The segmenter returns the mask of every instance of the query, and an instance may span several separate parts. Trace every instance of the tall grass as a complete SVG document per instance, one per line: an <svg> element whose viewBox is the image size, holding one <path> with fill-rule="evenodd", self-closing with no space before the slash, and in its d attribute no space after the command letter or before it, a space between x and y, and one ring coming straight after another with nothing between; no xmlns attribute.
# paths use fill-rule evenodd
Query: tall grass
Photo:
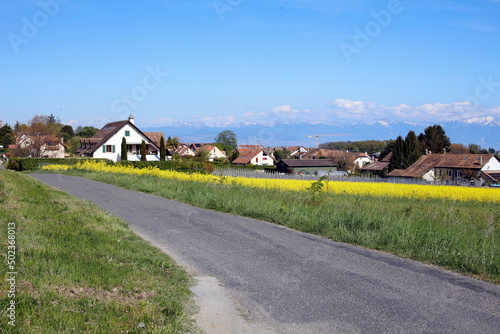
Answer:
<svg viewBox="0 0 500 334"><path fill-rule="evenodd" d="M370 196L340 195L320 193L314 195L310 193L261 189L225 184L191 182L165 179L149 176L140 176L87 172L74 170L67 173L117 185L125 188L149 193L206 208L264 220L287 226L301 231L325 236L334 240L359 245L368 248L387 251L398 255L430 263L500 283L500 218L498 204L475 202L457 202L448 200L424 199L404 199Z"/></svg>
<svg viewBox="0 0 500 334"><path fill-rule="evenodd" d="M83 201L77 200L62 192L53 190L25 175L7 171L0 171L0 226L1 254L4 259L7 247L7 223L15 223L17 228L16 327L7 325L6 308L11 299L4 292L8 290L6 278L7 268L3 260L0 269L0 332L39 333L143 332L152 333L173 333L184 332L194 328L186 315L186 304L190 299L187 274L175 265L169 257L133 233L124 222Z"/></svg>

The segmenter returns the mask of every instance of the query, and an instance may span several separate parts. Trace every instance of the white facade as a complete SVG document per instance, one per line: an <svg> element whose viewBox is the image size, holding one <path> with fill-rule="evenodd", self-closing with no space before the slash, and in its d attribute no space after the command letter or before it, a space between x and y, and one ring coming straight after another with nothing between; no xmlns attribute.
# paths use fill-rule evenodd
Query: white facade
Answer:
<svg viewBox="0 0 500 334"><path fill-rule="evenodd" d="M371 158L367 156L361 156L354 160L355 167L356 165L359 168L363 167L365 165L373 162Z"/></svg>
<svg viewBox="0 0 500 334"><path fill-rule="evenodd" d="M143 139L145 141L148 148L147 161L156 161L160 160L159 153L156 148L152 144L150 140L138 132L130 124L126 124L104 143L97 147L93 154L94 159L95 158L111 159L114 163L121 160L121 147L122 139L125 137L127 143L128 151L127 160L132 161L136 161L140 160L140 147Z"/></svg>
<svg viewBox="0 0 500 334"><path fill-rule="evenodd" d="M202 150L207 150L208 154L208 159L211 160L223 158L227 158L227 157L220 149L215 146L206 146L202 147Z"/></svg>
<svg viewBox="0 0 500 334"><path fill-rule="evenodd" d="M500 171L500 161L494 157L492 157L483 167L481 170L482 171Z"/></svg>
<svg viewBox="0 0 500 334"><path fill-rule="evenodd" d="M265 156L263 151L261 151L261 152L252 158L250 162L253 165L265 165L267 166L274 165L274 162L272 158L266 155Z"/></svg>

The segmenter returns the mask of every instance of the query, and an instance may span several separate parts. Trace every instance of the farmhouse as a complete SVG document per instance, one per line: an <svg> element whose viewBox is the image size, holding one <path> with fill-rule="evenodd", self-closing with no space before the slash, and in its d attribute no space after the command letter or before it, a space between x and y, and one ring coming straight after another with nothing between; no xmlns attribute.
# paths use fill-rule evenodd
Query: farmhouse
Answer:
<svg viewBox="0 0 500 334"><path fill-rule="evenodd" d="M194 157L196 154L190 147L189 145L180 143L177 149L173 152L178 154L182 157Z"/></svg>
<svg viewBox="0 0 500 334"><path fill-rule="evenodd" d="M35 135L27 133L21 133L16 136L16 145L9 145L9 149L10 148L16 149L17 148L21 150L21 154L34 157L53 158L65 158L68 154L66 153L67 147L63 143L63 139L59 140L59 139L51 135Z"/></svg>
<svg viewBox="0 0 500 334"><path fill-rule="evenodd" d="M353 162L354 168L360 168L365 165L373 162L370 156L366 153L350 152L325 149L314 149L302 155L301 159L321 159L326 158L334 160L345 159L349 159Z"/></svg>
<svg viewBox="0 0 500 334"><path fill-rule="evenodd" d="M218 147L211 145L205 145L200 148L201 151L206 151L207 153L207 158L211 161L222 158L227 158L227 157L224 151L221 151Z"/></svg>
<svg viewBox="0 0 500 334"><path fill-rule="evenodd" d="M284 159L277 163L277 172L281 173L285 173L298 174L305 175L314 174L319 171L338 171L338 166L333 160L323 159L306 160L294 159Z"/></svg>
<svg viewBox="0 0 500 334"><path fill-rule="evenodd" d="M373 175L382 176L386 175L387 171L389 170L390 160L393 154L391 151L387 156L382 159L382 160L367 164L361 167L360 170L365 176L370 174Z"/></svg>
<svg viewBox="0 0 500 334"><path fill-rule="evenodd" d="M128 120L113 122L107 124L91 138L81 138L81 147L75 152L80 156L87 156L95 158L102 158L109 159L115 162L122 160L121 153L121 147L122 139L125 138L127 143L127 159L131 161L137 161L141 159L140 154L141 144L144 139L147 149L147 154L146 159L149 161L159 161L159 144L156 143L144 133L134 125L134 117L131 115ZM157 135L154 136L156 141Z"/></svg>
<svg viewBox="0 0 500 334"><path fill-rule="evenodd" d="M263 149L240 149L239 151L240 155L231 163L238 165L246 165L250 164L255 165L274 165L274 160L269 156L265 153Z"/></svg>
<svg viewBox="0 0 500 334"><path fill-rule="evenodd" d="M388 174L389 177L418 178L428 181L440 181L449 184L459 184L469 182L473 185L480 185L486 180L482 177L485 173L500 172L500 159L492 154L429 154L423 156L411 166L404 170L395 170Z"/></svg>

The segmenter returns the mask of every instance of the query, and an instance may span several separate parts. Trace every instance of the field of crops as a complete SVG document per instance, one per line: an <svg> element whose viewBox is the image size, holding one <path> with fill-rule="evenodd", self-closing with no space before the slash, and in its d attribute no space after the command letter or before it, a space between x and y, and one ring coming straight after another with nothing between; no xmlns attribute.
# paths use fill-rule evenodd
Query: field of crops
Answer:
<svg viewBox="0 0 500 334"><path fill-rule="evenodd" d="M337 194L416 199L442 199L465 202L481 202L500 203L500 193L499 189L454 187L448 186L435 186L413 185L381 183L360 183L325 181L324 191L333 194ZM288 191L307 191L314 181L261 179L227 177L194 173L190 174L153 168L138 169L130 166L122 166L110 165L100 162L85 162L75 166L59 165L50 165L42 168L46 170L63 170L74 169L98 172L137 175L155 176L160 178L207 183L231 184L256 188L274 189Z"/></svg>

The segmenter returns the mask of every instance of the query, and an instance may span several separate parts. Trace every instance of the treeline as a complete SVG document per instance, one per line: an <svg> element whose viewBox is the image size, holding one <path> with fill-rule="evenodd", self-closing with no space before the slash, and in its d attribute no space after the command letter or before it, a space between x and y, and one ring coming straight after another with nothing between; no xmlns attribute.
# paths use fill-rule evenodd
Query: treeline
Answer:
<svg viewBox="0 0 500 334"><path fill-rule="evenodd" d="M392 141L369 140L364 141L353 141L329 142L322 144L320 144L320 148L325 149L329 149L333 150L344 151L348 150L349 151L366 152L369 154L374 154L383 150L388 142Z"/></svg>
<svg viewBox="0 0 500 334"><path fill-rule="evenodd" d="M426 151L436 154L448 153L455 154L464 154L468 153L475 154L499 154L500 152L492 148L486 149L476 144L470 144L466 146L462 144L451 144L450 140L442 126L438 125L434 125L426 128L417 136L414 131L409 131L405 138L400 136L395 140L376 141L378 140L346 142L331 142L319 145L322 148L343 151L347 150L352 151L366 152L372 154L380 152L379 161L392 152L393 154L390 160L389 172L395 169L406 169L417 161Z"/></svg>

